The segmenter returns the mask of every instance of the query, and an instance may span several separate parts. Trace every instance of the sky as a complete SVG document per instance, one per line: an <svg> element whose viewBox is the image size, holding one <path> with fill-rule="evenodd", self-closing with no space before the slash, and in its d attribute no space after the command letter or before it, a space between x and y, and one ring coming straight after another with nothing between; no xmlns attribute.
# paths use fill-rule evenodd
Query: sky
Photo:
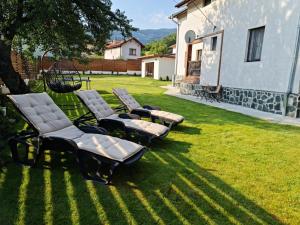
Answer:
<svg viewBox="0 0 300 225"><path fill-rule="evenodd" d="M167 18L176 11L174 5L181 0L111 0L113 4L113 9L120 9L121 11L125 11L125 13L128 18L133 20L132 24L136 27L140 29L147 29L170 28L175 28L176 26L173 21Z"/></svg>

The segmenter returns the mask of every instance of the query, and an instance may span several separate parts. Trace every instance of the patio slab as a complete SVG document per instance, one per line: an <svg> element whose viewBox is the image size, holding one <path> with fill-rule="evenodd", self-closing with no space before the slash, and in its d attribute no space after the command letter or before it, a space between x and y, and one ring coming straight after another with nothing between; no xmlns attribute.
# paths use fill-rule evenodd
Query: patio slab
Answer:
<svg viewBox="0 0 300 225"><path fill-rule="evenodd" d="M182 95L180 92L179 88L174 87L170 85L171 86L163 86L161 87L167 89L168 90L164 93L167 95L172 96L202 104L214 107L223 109L225 110L243 114L249 116L269 121L269 122L288 125L299 126L300 128L300 119L293 118L285 116L269 113L260 111L253 109L231 104L220 102L221 103L215 102L210 102L199 98L199 97L187 95Z"/></svg>

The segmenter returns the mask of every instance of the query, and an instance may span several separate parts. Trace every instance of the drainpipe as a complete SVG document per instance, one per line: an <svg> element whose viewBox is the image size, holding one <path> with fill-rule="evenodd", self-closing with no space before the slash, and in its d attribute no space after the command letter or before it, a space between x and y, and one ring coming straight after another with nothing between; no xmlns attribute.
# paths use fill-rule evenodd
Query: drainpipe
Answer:
<svg viewBox="0 0 300 225"><path fill-rule="evenodd" d="M297 28L296 40L294 50L293 57L293 61L291 71L290 73L288 86L284 102L284 116L287 114L288 100L289 95L292 93L293 88L295 80L295 77L297 69L298 61L299 57L300 39L300 15L299 18Z"/></svg>
<svg viewBox="0 0 300 225"><path fill-rule="evenodd" d="M178 49L179 43L179 31L180 23L177 21L173 19L175 18L171 16L170 18L177 26L176 44L176 49L175 64L175 68L174 73L172 79L172 84L173 88L175 86L175 82L177 74L178 64L178 51L179 47Z"/></svg>

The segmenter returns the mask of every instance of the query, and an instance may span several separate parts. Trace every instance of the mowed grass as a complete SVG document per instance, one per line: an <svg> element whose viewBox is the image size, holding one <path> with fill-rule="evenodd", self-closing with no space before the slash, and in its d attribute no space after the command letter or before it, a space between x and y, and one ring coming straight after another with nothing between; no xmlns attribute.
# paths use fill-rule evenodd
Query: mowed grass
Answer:
<svg viewBox="0 0 300 225"><path fill-rule="evenodd" d="M161 86L169 83L133 77L104 76L100 78L93 77L92 88L97 89L112 106L116 106L120 103L111 93L113 87L125 87L142 103L161 106L165 110L183 115L186 119L184 123L174 129L165 140L155 142L141 160L131 167L119 169L115 174L112 186L104 186L82 179L74 158L70 155L47 152L43 163L38 164L38 168L31 168L9 163L0 172L0 224L65 224L160 224L164 225L175 224L300 224L300 129L295 127L272 124L261 120L164 95ZM60 96L51 93L57 103L67 103L78 102L73 94ZM66 112L73 119L83 114L86 109L80 109ZM7 148L2 155L7 161L9 153Z"/></svg>

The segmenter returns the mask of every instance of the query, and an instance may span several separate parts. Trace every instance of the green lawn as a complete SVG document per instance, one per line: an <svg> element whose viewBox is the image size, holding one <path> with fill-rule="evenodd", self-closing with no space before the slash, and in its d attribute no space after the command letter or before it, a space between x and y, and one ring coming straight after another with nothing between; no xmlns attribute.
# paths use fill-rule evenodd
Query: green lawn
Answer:
<svg viewBox="0 0 300 225"><path fill-rule="evenodd" d="M103 186L83 179L72 156L64 154L46 153L44 162L34 169L10 163L5 166L0 174L0 225L13 224L63 224L85 224L89 225L100 224L189 224L300 224L300 128L273 124L260 120L164 95L161 86L169 83L134 77L117 77L107 76L93 79L92 87L98 90L112 106L118 106L118 101L111 93L112 87L126 87L140 102L160 106L165 110L174 112L185 116L186 121L172 131L166 139L154 143L139 163L131 167L119 169L114 177L112 186ZM73 95L60 96L52 95L58 103L77 101ZM73 120L83 113L83 109L68 113ZM7 149L2 154L7 161L9 153Z"/></svg>

